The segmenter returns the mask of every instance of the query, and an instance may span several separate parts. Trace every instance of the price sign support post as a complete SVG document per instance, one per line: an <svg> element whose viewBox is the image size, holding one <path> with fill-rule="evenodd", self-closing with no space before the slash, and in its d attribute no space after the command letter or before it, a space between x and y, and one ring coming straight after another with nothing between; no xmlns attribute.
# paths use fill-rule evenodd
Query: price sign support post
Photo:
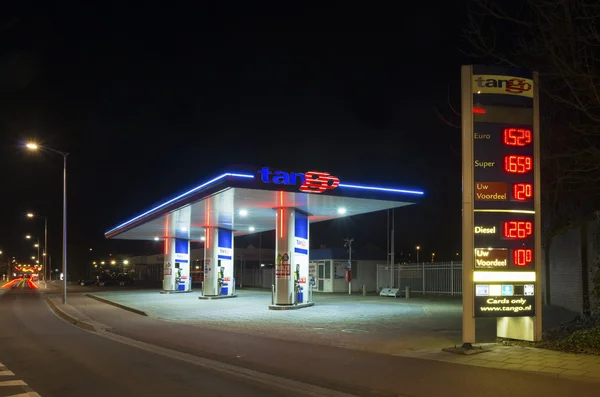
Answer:
<svg viewBox="0 0 600 397"><path fill-rule="evenodd" d="M461 70L463 200L462 213L463 286L462 351L471 351L476 340L475 324L478 317L497 317L497 337L533 341L542 340L542 301L540 183L538 75L527 70L492 66L466 65Z"/></svg>

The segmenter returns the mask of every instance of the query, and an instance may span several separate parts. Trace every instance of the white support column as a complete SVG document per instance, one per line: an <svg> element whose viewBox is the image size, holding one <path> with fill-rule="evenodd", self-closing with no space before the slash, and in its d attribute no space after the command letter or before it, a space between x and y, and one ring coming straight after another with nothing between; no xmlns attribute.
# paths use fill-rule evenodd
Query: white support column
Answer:
<svg viewBox="0 0 600 397"><path fill-rule="evenodd" d="M228 296L233 295L234 277L234 250L233 241L234 243L233 231L225 229L213 227L207 227L205 238L203 296Z"/></svg>
<svg viewBox="0 0 600 397"><path fill-rule="evenodd" d="M166 292L187 292L191 291L190 263L189 251L190 253L190 243L188 239L170 238L165 238L164 243L165 244L163 289Z"/></svg>
<svg viewBox="0 0 600 397"><path fill-rule="evenodd" d="M275 296L274 301L275 305L289 305L309 303L308 284L309 240L309 224L307 215L293 208L276 208L277 213L276 220Z"/></svg>

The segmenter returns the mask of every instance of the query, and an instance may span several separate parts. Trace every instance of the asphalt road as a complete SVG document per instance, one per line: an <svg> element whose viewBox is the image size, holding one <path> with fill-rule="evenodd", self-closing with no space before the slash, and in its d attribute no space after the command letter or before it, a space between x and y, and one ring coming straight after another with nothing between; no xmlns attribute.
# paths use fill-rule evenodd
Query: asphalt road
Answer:
<svg viewBox="0 0 600 397"><path fill-rule="evenodd" d="M534 396L555 397L599 397L600 384L520 371L497 369L386 355L335 347L270 338L268 334L242 334L228 331L225 322L222 330L204 328L199 326L141 316L81 295L71 295L70 302L85 315L111 328L114 333L151 344L256 370L265 373L363 396L440 397L461 397L473 395L479 397L530 397Z"/></svg>
<svg viewBox="0 0 600 397"><path fill-rule="evenodd" d="M40 291L20 287L0 292L0 397L12 396L27 392L32 393L24 396L35 396L34 392L44 397L102 397L133 396L145 397L158 396L290 396L289 392L268 389L261 384L203 369L195 365L169 358L104 338L73 326L56 317L43 300Z"/></svg>
<svg viewBox="0 0 600 397"><path fill-rule="evenodd" d="M259 335L245 335L164 321L137 315L82 296L71 296L71 302L90 302L78 306L94 319L110 326L115 334L149 343L150 351L117 342L65 323L54 315L43 300L40 290L16 288L0 295L0 397L12 396L25 392L36 392L43 397L96 396L108 397L129 396L293 396L290 390L268 388L261 384L201 367L160 353L160 347L232 364L240 368L254 369L255 373L276 375L283 381L298 381L366 396L433 397L463 397L467 395L482 397L528 397L542 395L546 397L598 396L599 384L515 371L476 367L370 353L353 350L278 340ZM27 388L13 382L26 382Z"/></svg>

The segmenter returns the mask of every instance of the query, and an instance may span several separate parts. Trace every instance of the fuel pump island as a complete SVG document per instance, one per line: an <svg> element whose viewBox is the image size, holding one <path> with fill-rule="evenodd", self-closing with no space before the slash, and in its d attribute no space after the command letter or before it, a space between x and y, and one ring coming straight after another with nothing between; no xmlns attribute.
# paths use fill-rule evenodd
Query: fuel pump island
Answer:
<svg viewBox="0 0 600 397"><path fill-rule="evenodd" d="M162 293L183 293L192 291L190 272L190 242L204 242L204 280L201 299L217 299L235 296L234 253L234 237L255 233L275 230L275 281L270 309L287 309L304 307L313 305L308 270L310 239L309 229L311 223L395 208L418 203L424 192L417 190L346 182L330 172L315 171L293 172L272 169L268 167L247 167L225 172L105 232L105 238L164 241L164 274Z"/></svg>

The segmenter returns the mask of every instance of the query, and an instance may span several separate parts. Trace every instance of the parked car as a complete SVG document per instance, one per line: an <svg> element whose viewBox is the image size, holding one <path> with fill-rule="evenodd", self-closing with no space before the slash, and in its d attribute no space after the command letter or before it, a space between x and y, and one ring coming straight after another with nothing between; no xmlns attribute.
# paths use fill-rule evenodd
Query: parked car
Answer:
<svg viewBox="0 0 600 397"><path fill-rule="evenodd" d="M119 274L103 274L97 277L96 283L98 286L115 285L124 286L133 284L133 278L129 274L125 273Z"/></svg>
<svg viewBox="0 0 600 397"><path fill-rule="evenodd" d="M78 285L85 286L89 285L96 284L97 280L87 280L81 279L83 280L78 280L77 283Z"/></svg>

